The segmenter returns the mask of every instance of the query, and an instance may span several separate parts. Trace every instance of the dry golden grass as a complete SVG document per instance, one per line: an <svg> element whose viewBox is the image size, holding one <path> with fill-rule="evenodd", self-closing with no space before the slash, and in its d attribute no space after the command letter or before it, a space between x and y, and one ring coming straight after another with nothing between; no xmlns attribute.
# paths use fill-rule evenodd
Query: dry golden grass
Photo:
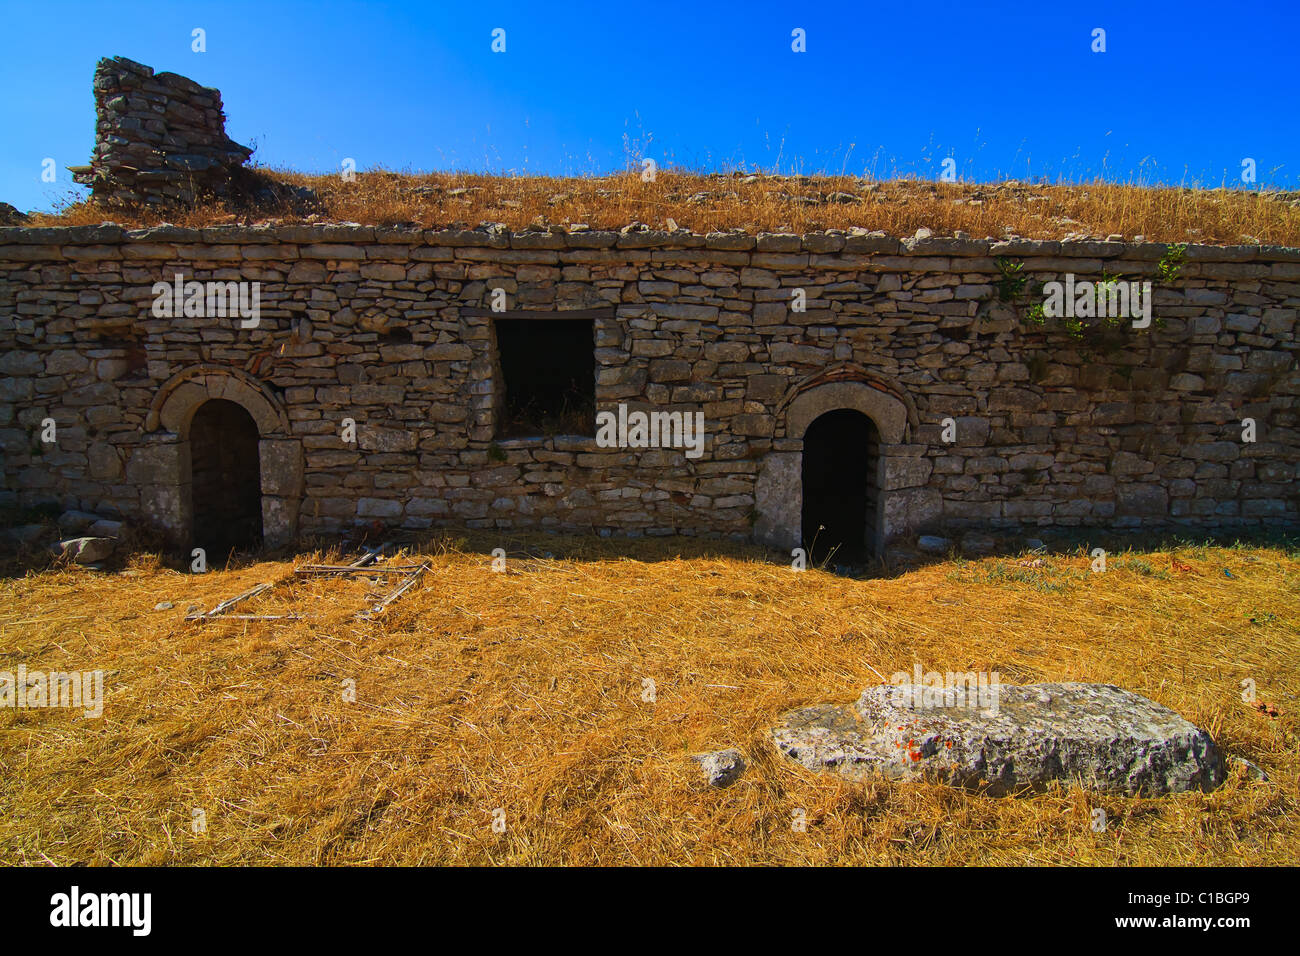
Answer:
<svg viewBox="0 0 1300 956"><path fill-rule="evenodd" d="M1051 555L1042 569L1025 569L1014 559L939 562L890 578L860 581L768 563L760 552L678 540L632 543L536 537L514 541L507 573L493 573L484 551L504 541L440 539L425 547L434 571L377 623L358 623L366 582L291 578L292 561L269 561L194 577L138 557L126 575L54 569L0 582L0 669L105 669L107 695L102 719L54 710L0 711L0 861L13 864L364 864L1295 864L1300 855L1296 710L1300 684L1300 553L1273 548L1181 548L1176 557L1200 573L1174 571L1169 552L1112 556L1107 574L1091 574L1083 555ZM1238 772L1219 791L1150 799L1092 795L1068 787L1029 797L999 799L922 784L853 785L807 771L774 753L765 732L787 707L826 700L850 701L862 687L916 663L935 670L997 670L1004 682L1097 681L1119 684L1171 707L1211 732L1224 751L1262 764L1272 782L1248 782ZM188 604L209 606L265 580L285 581L247 610L312 614L302 621L183 623ZM728 745L746 751L751 769L729 790L708 790L687 754ZM1239 683L1249 677L1281 715L1272 719L1241 702ZM1104 808L1111 824L1103 834L1089 829L1092 807ZM206 834L190 832L194 807L206 812ZM643 701L643 679L655 681L658 702ZM807 813L807 832L791 829L792 811ZM341 683L356 681L356 703L344 701ZM495 808L505 811L506 832L491 828Z"/></svg>
<svg viewBox="0 0 1300 956"><path fill-rule="evenodd" d="M844 176L784 178L755 175L706 175L665 168L649 183L636 173L578 178L499 176L452 173L420 175L375 171L358 173L354 183L337 176L262 170L278 179L315 189L323 201L322 219L378 225L413 223L430 228L501 221L514 230L533 225L587 224L594 229L617 229L634 221L669 229L669 220L696 233L732 229L805 233L830 228L860 227L908 237L924 226L943 236L961 230L974 237L1059 239L1069 236L1143 236L1150 241L1233 244L1254 242L1300 246L1300 201L1297 196L1222 189L1160 188L1102 183L1081 185L955 184L913 180L870 181ZM134 228L159 223L161 215L152 212L132 213L81 202L56 215L35 215L33 225L86 225L109 219ZM256 216L236 215L218 205L166 215L174 225L195 226L291 217L268 210ZM857 201L825 201L837 192Z"/></svg>

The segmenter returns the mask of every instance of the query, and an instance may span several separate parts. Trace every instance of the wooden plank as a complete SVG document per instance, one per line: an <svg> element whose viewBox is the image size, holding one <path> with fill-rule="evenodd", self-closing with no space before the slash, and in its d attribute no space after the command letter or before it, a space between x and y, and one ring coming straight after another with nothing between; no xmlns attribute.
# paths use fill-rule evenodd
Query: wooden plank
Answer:
<svg viewBox="0 0 1300 956"><path fill-rule="evenodd" d="M209 611L187 616L185 620L198 620L221 616L230 608L265 591L273 586L273 582L264 582L238 595L220 603Z"/></svg>
<svg viewBox="0 0 1300 956"><path fill-rule="evenodd" d="M375 562L384 551L391 546L389 542L384 542L376 548L363 548L365 553L349 567L354 569L364 567Z"/></svg>
<svg viewBox="0 0 1300 956"><path fill-rule="evenodd" d="M429 564L422 564L413 572L388 595L368 611L362 613L358 616L362 618L368 618L376 616L381 613L391 604L413 587L419 579L429 568Z"/></svg>
<svg viewBox="0 0 1300 956"><path fill-rule="evenodd" d="M295 574L343 574L361 572L367 574L405 573L421 567L421 565L400 565L392 566L356 568L352 566L326 565L308 565L295 569Z"/></svg>
<svg viewBox="0 0 1300 956"><path fill-rule="evenodd" d="M368 574L391 573L398 573L417 568L420 565L402 565L379 568L372 566L386 550L391 547L391 542L386 542L375 548L364 548L364 554L350 565L306 565L300 568L295 568L294 573L307 575L314 574L345 574L363 571Z"/></svg>
<svg viewBox="0 0 1300 956"><path fill-rule="evenodd" d="M224 620L254 620L258 621L275 620L300 620L305 619L303 615L289 613L291 614L273 615L233 614L227 614L219 615L217 619Z"/></svg>

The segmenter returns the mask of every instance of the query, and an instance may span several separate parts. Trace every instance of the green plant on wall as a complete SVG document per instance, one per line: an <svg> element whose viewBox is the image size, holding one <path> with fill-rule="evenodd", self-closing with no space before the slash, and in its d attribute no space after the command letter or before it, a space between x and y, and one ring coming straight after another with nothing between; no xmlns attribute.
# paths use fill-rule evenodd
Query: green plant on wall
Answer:
<svg viewBox="0 0 1300 956"><path fill-rule="evenodd" d="M1121 276L1111 273L1103 267L1101 279L1097 280L1095 287L1097 299L1100 302L1104 296L1108 295L1111 288L1116 286L1120 280Z"/></svg>
<svg viewBox="0 0 1300 956"><path fill-rule="evenodd" d="M1103 269L1101 277L1093 282L1096 307L1092 316L1063 315L1056 317L1056 326L1078 343L1107 352L1113 351L1123 343L1129 317L1107 312L1103 303L1115 301L1117 290L1125 280L1123 276L1111 273ZM1049 316L1043 301L1031 301L1043 288L1023 274L1024 263L998 257L995 261L999 274L996 284L999 300L1006 302L1024 301L1018 308L1023 325L1034 330L1045 330ZM1186 259L1186 245L1170 245L1157 265L1155 281L1169 283L1177 278ZM1152 326L1158 329L1166 326L1163 317L1153 317Z"/></svg>
<svg viewBox="0 0 1300 956"><path fill-rule="evenodd" d="M1024 266L1024 262L1017 262L1001 257L995 258L995 264L999 271L1000 277L996 282L1000 301L1007 302L1012 302L1021 296L1028 282L1028 277L1022 274Z"/></svg>
<svg viewBox="0 0 1300 956"><path fill-rule="evenodd" d="M1168 246L1165 252L1157 264L1155 278L1158 282L1171 283L1177 279L1181 270L1187 259L1186 252L1187 244L1173 244Z"/></svg>

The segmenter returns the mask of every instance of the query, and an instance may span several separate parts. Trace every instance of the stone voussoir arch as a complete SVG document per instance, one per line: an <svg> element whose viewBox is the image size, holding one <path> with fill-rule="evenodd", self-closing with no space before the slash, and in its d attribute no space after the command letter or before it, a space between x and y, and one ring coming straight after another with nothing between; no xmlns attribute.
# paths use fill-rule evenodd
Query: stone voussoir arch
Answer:
<svg viewBox="0 0 1300 956"><path fill-rule="evenodd" d="M223 400L238 404L251 416L257 428L263 537L265 545L274 548L290 545L296 538L299 512L304 491L304 453L301 441L292 435L287 413L282 403L261 382L242 370L205 364L190 366L173 376L159 388L145 420L145 443L132 454L140 459L136 469L141 497L140 512L166 531L176 543L191 543L194 513L190 428L195 414L206 401Z"/></svg>
<svg viewBox="0 0 1300 956"><path fill-rule="evenodd" d="M907 393L893 383L854 363L843 363L807 377L792 385L776 408L777 433L786 439L801 440L812 422L826 412L841 409L855 409L871 418L879 431L882 442L896 444L905 441L909 424L913 429L919 425L919 416Z"/></svg>
<svg viewBox="0 0 1300 956"><path fill-rule="evenodd" d="M287 437L290 433L288 416L282 404L255 378L242 370L211 365L195 365L182 370L161 386L151 405L145 424L145 432L165 431L173 433L183 440L188 439L190 424L197 409L207 400L221 399L237 403L253 417L262 438Z"/></svg>
<svg viewBox="0 0 1300 956"><path fill-rule="evenodd" d="M888 473L891 446L905 443L911 429L919 426L918 412L904 390L855 363L846 362L813 374L792 385L776 408L776 436L784 441L783 450L770 452L763 461L755 487L755 537L760 542L780 548L792 548L800 545L803 497L802 478L802 443L810 425L824 413L844 409L859 411L875 424L879 437L877 487L880 491L870 533L872 547L879 554L893 529L887 518L885 497L889 492Z"/></svg>

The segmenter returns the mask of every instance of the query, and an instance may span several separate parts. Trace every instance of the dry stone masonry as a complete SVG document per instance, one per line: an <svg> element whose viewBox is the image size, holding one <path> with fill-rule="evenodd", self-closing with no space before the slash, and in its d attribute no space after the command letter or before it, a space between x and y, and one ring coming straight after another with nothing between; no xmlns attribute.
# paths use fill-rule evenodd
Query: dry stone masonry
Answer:
<svg viewBox="0 0 1300 956"><path fill-rule="evenodd" d="M229 139L225 132L225 120L220 92L173 73L155 73L151 68L122 57L100 60L94 75L97 120L95 150L89 167L76 167L74 180L92 187L94 197L101 202L166 206L191 205L204 194L221 195L227 191L234 170L244 165L253 151Z"/></svg>
<svg viewBox="0 0 1300 956"><path fill-rule="evenodd" d="M1178 274L1154 281L1152 326L1111 330L1109 342L1078 341L1053 323L1033 325L1032 289L1062 278L1151 280L1171 251L1161 243L894 238L860 229L803 235L582 230L433 229L310 223L201 228L0 228L0 425L6 506L54 505L158 526L180 544L195 544L196 528L256 526L271 546L364 524L563 530L622 535L713 534L794 549L838 521L855 526L871 554L917 535L1005 535L1053 527L1240 529L1297 526L1297 318L1300 301L1300 249L1189 246ZM224 136L218 91L120 59L101 62L95 81L101 116L93 179L97 193L118 201L187 202L248 157ZM597 412L703 413L703 454L678 447L609 447L595 437ZM566 381L563 428L519 424ZM1013 273L1029 290L1007 294Z"/></svg>
<svg viewBox="0 0 1300 956"><path fill-rule="evenodd" d="M1297 394L1295 323L1300 297L1300 249L1192 246L1180 279L1154 293L1163 328L1128 333L1120 350L1100 359L1062 333L1027 328L995 293L996 257L1016 257L1033 276L1148 273L1165 248L1155 244L900 240L877 236L431 231L340 225L124 229L103 227L0 229L0 401L7 503L42 503L150 520L185 539L191 526L189 424L200 404L218 398L239 404L256 422L266 532L277 540L374 521L417 528L450 522L480 527L571 529L626 534L717 534L793 547L800 539L802 441L812 422L828 411L851 408L871 418L879 434L878 511L870 517L881 542L923 532L1061 526L1261 527L1296 524ZM536 323L576 316L591 324L589 357L597 408L703 411L707 433L703 457L692 461L679 449L598 448L593 434L502 438L497 321L524 317ZM259 283L260 316L252 329L237 314L157 317L155 284L181 281ZM504 291L511 309L495 314L488 305L496 288ZM806 313L789 308L795 287L807 295ZM41 443L44 421L57 423L57 442ZM1242 441L1245 419L1253 420L1255 442Z"/></svg>

